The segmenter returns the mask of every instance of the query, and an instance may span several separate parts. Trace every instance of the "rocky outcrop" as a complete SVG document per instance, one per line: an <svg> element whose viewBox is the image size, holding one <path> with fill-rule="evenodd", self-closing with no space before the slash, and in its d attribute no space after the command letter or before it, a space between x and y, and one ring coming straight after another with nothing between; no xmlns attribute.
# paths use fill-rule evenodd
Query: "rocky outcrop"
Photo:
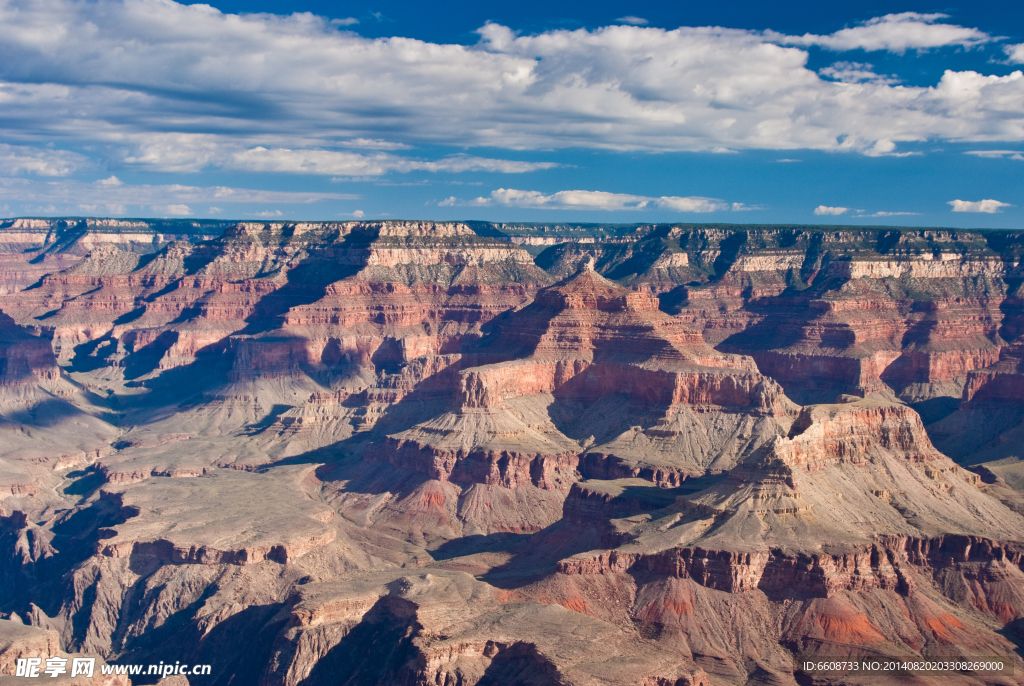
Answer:
<svg viewBox="0 0 1024 686"><path fill-rule="evenodd" d="M569 636L554 628L571 612L557 604L503 602L492 590L463 573L441 572L413 576L395 574L374 584L368 579L360 579L354 587L322 586L302 591L295 603L287 634L299 650L278 652L265 684L323 683L339 675L358 680L421 683L513 683L516 678L538 684L575 683L638 684L665 684L708 685L706 674L689 660L679 658L658 645L625 639L625 633L609 624L584 615L574 620L574 630ZM588 644L602 641L620 666L594 663ZM364 645L360 658L353 659L352 648ZM492 612L501 612L500 624L495 624Z"/></svg>
<svg viewBox="0 0 1024 686"><path fill-rule="evenodd" d="M389 438L378 455L371 451L368 459L385 459L396 467L426 474L431 479L461 483L478 483L513 488L523 484L531 484L544 489L567 489L571 483L578 461L577 453L570 451L551 455L511 451L459 450L445 450L426 445Z"/></svg>
<svg viewBox="0 0 1024 686"><path fill-rule="evenodd" d="M906 596L916 592L920 579L931 579L947 584L951 575L970 581L970 605L995 615L1004 623L1020 617L1024 612L1023 597L1016 593L1010 598L1005 594L1007 579L1021 579L1022 551L1019 543L1002 543L970 536L946 536L930 539L883 536L876 543L842 554L820 554L793 553L775 549L752 553L694 548L682 548L651 555L610 551L592 557L581 556L558 562L558 573L569 575L617 574L650 575L692 580L700 586L729 593L762 592L770 596L781 595L800 598L829 598L845 592L861 593L877 589Z"/></svg>
<svg viewBox="0 0 1024 686"><path fill-rule="evenodd" d="M126 516L125 523L99 531L98 554L109 558L146 557L167 564L240 565L257 564L266 560L287 564L334 541L338 533L327 524L335 517L334 511L306 501L290 501L288 488L283 488L275 497L267 480L255 480L248 474L228 471L192 478L151 479L125 490L105 490L100 497L111 498ZM264 497L258 502L245 497L258 482ZM301 478L301 474L281 474L281 478Z"/></svg>
<svg viewBox="0 0 1024 686"><path fill-rule="evenodd" d="M773 452L788 465L812 471L823 469L828 465L842 462L861 463L870 459L873 450L878 448L900 454L907 462L922 463L944 461L945 457L931 445L918 414L906 406L887 403L855 402L847 404L805 407L793 424L790 433L791 441L778 444Z"/></svg>
<svg viewBox="0 0 1024 686"><path fill-rule="evenodd" d="M20 327L7 315L0 313L0 386L5 387L33 384L43 381L55 381L61 377L50 343L44 339L30 334Z"/></svg>
<svg viewBox="0 0 1024 686"><path fill-rule="evenodd" d="M1013 345L1003 348L998 361L988 366L980 366L967 375L963 396L964 402L990 402L1020 404L1024 402L1024 341L1018 341Z"/></svg>
<svg viewBox="0 0 1024 686"><path fill-rule="evenodd" d="M594 523L661 509L671 504L675 499L674 493L668 489L651 488L649 479L625 478L623 479L597 479L574 483L563 505L563 520L583 525L590 525Z"/></svg>
<svg viewBox="0 0 1024 686"><path fill-rule="evenodd" d="M652 368L639 365L618 365L583 361L526 360L473 368L462 373L460 388L463 406L469 408L491 408L501 406L505 399L521 395L548 393L594 398L621 392L638 402L661 406L677 404L685 404L708 410L726 407L743 408L770 413L774 409L771 405L765 406L765 378L756 372L742 371L724 372L713 370Z"/></svg>

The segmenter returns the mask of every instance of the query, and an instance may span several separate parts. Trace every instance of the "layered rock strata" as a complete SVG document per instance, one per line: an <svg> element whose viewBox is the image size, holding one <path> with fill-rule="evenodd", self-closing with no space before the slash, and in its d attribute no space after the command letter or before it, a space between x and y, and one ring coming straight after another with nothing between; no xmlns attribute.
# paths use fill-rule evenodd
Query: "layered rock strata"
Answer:
<svg viewBox="0 0 1024 686"><path fill-rule="evenodd" d="M577 471L582 443L561 432L552 419L559 405L592 406L605 398L620 398L649 412L648 424L660 415L664 419L686 410L699 424L723 413L769 419L792 411L792 407L773 383L756 372L751 359L717 353L699 335L657 309L657 301L649 292L625 290L585 266L576 276L538 292L532 304L498 325L495 332L480 342L478 355L507 360L460 371L458 410L394 435L369 451L369 458L427 474L437 480L501 485L512 488L526 483L545 489L567 489ZM703 465L693 464L691 455L670 455L679 478L702 473ZM657 441L672 437L671 419L652 429ZM756 440L736 447L749 449Z"/></svg>

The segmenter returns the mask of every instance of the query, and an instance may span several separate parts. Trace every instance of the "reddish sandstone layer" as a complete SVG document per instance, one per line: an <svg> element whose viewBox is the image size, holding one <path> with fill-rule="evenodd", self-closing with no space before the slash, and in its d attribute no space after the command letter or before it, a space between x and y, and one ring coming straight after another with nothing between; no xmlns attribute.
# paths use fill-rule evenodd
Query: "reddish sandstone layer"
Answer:
<svg viewBox="0 0 1024 686"><path fill-rule="evenodd" d="M545 393L592 398L621 393L639 402L658 406L685 404L707 408L733 407L755 410L765 409L760 402L764 377L755 372L703 369L681 365L592 363L585 360L558 361L533 358L521 361L497 364L465 370L461 375L461 395L463 406L469 408L491 408L501 406L506 399L517 396Z"/></svg>
<svg viewBox="0 0 1024 686"><path fill-rule="evenodd" d="M578 454L574 451L551 454L510 450L475 450L449 449L388 437L382 447L368 449L367 460L385 460L397 467L425 474L432 479L466 484L477 483L512 488L531 484L540 488L565 490L569 487L578 463Z"/></svg>
<svg viewBox="0 0 1024 686"><path fill-rule="evenodd" d="M805 407L791 428L790 436L795 439L779 446L775 454L788 465L812 471L823 469L826 465L845 462L859 463L869 459L872 451L878 448L900 454L905 460L917 463L938 461L947 459L931 445L918 414L906 406L886 403L860 403L856 405L829 405Z"/></svg>
<svg viewBox="0 0 1024 686"><path fill-rule="evenodd" d="M558 573L570 575L629 573L635 575L646 574L692 580L705 587L730 593L740 593L758 590L770 594L782 593L803 597L831 597L844 591L863 592L875 589L896 591L904 595L912 593L917 585L912 575L937 577L954 570L978 581L971 603L984 611L995 611L1003 622L1024 616L1024 594L1017 593L1009 605L992 601L1000 595L998 587L1008 578L1019 580L1024 574L1024 550L1019 543L994 541L976 537L950 535L931 539L885 536L876 542L842 554L794 553L781 550L769 550L751 553L705 549L700 547L676 549L654 554L628 553L609 551L593 557L582 556L558 562Z"/></svg>
<svg viewBox="0 0 1024 686"><path fill-rule="evenodd" d="M963 396L964 401L1011 403L1016 404L1024 403L1024 342L1018 341L1014 345L1003 348L998 361L990 366L974 371L968 374Z"/></svg>
<svg viewBox="0 0 1024 686"><path fill-rule="evenodd" d="M835 300L810 300L806 304L810 311L793 311L791 305L772 318L776 333L766 341L789 339L795 341L769 350L752 349L745 344L736 348L754 356L762 372L785 383L794 383L810 388L834 388L842 392L863 394L892 389L903 391L915 385L940 385L960 382L968 372L991 364L999 356L999 346L994 342L1001 318L995 303L987 299L956 298L931 303L931 307L905 313L906 303L896 299L845 297Z"/></svg>

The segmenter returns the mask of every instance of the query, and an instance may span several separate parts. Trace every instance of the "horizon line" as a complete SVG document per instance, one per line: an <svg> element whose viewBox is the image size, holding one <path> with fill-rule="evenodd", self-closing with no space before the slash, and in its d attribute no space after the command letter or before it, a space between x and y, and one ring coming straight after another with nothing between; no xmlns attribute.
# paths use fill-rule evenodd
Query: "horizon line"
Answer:
<svg viewBox="0 0 1024 686"><path fill-rule="evenodd" d="M1024 226L1020 228L927 226L850 224L770 223L696 222L583 222L561 221L503 221L472 219L381 218L335 219L295 219L279 218L271 219L184 217L122 217L75 215L54 216L21 216L0 218L0 229L8 229L3 224L20 220L65 221L97 221L176 222L182 223L201 222L224 224L252 223L257 224L282 224L317 223L321 224L358 223L419 222L533 226L549 225L606 227L613 226L623 227L664 226L735 227L773 227L823 229L853 229L914 231L929 230L982 232L987 231L1024 231Z"/></svg>

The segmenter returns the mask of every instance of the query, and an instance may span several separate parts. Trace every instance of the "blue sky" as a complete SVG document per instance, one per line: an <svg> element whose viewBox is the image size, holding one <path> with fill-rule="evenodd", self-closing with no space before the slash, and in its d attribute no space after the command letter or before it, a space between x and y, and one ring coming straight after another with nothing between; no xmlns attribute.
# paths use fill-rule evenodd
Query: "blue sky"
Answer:
<svg viewBox="0 0 1024 686"><path fill-rule="evenodd" d="M90 215L284 219L418 218L534 221L822 223L1024 228L1024 10L1012 3L955 6L891 2L811 3L518 2L499 5L464 2L285 3L266 0L187 5L164 0L0 0L0 216Z"/></svg>

